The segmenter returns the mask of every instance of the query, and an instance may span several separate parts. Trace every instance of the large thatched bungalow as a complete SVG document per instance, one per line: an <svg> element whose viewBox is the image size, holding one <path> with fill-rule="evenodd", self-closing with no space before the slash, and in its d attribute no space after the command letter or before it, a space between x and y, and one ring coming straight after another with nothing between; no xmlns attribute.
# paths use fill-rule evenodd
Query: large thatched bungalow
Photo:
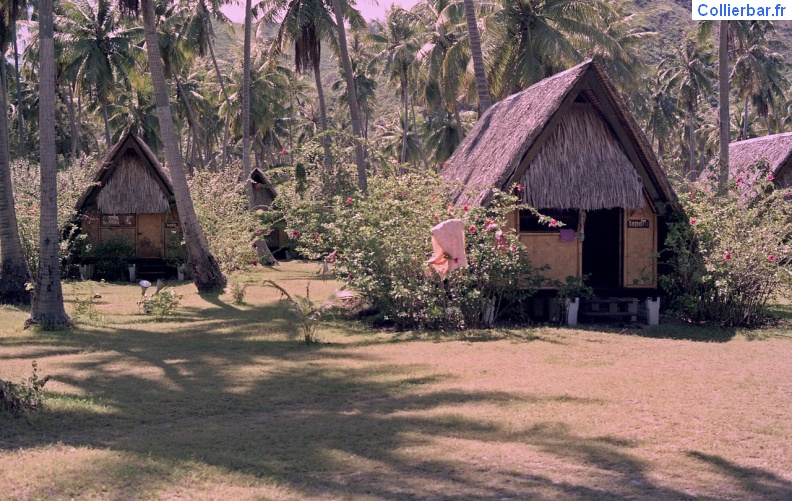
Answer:
<svg viewBox="0 0 792 501"><path fill-rule="evenodd" d="M735 177L739 173L745 173L749 167L761 159L767 160L770 173L774 176L774 182L777 187L784 188L792 187L792 132L770 135L742 141L734 142L729 145L729 160L731 176ZM749 184L754 179L745 179Z"/></svg>
<svg viewBox="0 0 792 501"><path fill-rule="evenodd" d="M127 131L108 152L97 167L92 179L93 183L84 193L78 202L76 208L80 215L80 228L94 248L113 239L125 241L135 249L133 262L164 263L165 258L177 258L180 251L181 231L179 218L173 200L173 187L157 158L141 138Z"/></svg>
<svg viewBox="0 0 792 501"><path fill-rule="evenodd" d="M654 257L664 236L661 221L669 207L676 207L676 198L647 140L602 68L590 60L540 82L495 104L484 114L447 163L440 175L447 181L462 183L472 189L457 191L455 204L486 204L490 200L492 187L503 189L516 185L523 201L565 224L563 229L541 225L529 212L514 213L511 223L528 249L535 265L550 264L546 277L563 281L569 276L589 275L588 283L601 295L643 297L657 291L657 263Z"/></svg>

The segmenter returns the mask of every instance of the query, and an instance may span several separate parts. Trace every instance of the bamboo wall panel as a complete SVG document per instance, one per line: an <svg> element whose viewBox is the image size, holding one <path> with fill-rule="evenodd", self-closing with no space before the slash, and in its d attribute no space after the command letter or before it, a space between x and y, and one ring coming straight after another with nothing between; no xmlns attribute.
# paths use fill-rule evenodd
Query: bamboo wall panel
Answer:
<svg viewBox="0 0 792 501"><path fill-rule="evenodd" d="M567 276L580 276L582 271L582 244L576 239L572 242L562 242L557 232L550 233L521 233L519 239L526 247L529 257L536 268L546 264L550 266L549 270L542 272L546 278L557 280L564 282Z"/></svg>
<svg viewBox="0 0 792 501"><path fill-rule="evenodd" d="M649 256L657 252L657 217L652 211L648 203L641 209L626 209L624 213L623 227L624 243L624 288L653 288L657 286L657 259ZM640 228L630 227L630 220L636 221L649 220L649 228Z"/></svg>

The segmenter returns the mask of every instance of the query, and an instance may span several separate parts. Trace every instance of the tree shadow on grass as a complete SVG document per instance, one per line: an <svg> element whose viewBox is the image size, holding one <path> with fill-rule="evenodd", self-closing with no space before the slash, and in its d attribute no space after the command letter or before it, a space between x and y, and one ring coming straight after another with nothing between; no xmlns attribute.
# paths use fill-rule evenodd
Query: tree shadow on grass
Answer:
<svg viewBox="0 0 792 501"><path fill-rule="evenodd" d="M249 321L257 315L271 319L272 312L260 311L240 319L236 315L201 324L174 324L168 332L154 333L132 327L82 330L51 336L76 347L102 346L87 357L64 359L52 375L56 381L81 389L86 396L56 395L48 411L33 416L34 429L19 421L0 425L0 452L58 443L69 446L122 453L127 460L106 460L91 465L91 475L124 486L126 497L146 497L155 489L168 489L185 468L198 464L287 487L294 497L409 499L527 498L536 496L571 499L680 499L687 494L661 485L649 474L650 466L631 451L636 444L613 436L587 437L578 434L566 424L551 421L530 427L506 426L477 415L476 408L527 406L527 413L548 404L578 406L599 405L603 402L566 396L544 396L523 392L438 389L431 386L447 377L426 366L384 360L375 355L346 346L312 347L251 333ZM782 498L792 496L792 488L767 471L734 467L727 462L707 458L744 491ZM481 443L485 452L505 445L525 449L520 461L492 464L484 458L455 454L455 441ZM570 471L559 474L531 465L534 452ZM29 497L47 497L49 486L33 486ZM427 447L432 453L414 453ZM755 485L772 486L758 491Z"/></svg>

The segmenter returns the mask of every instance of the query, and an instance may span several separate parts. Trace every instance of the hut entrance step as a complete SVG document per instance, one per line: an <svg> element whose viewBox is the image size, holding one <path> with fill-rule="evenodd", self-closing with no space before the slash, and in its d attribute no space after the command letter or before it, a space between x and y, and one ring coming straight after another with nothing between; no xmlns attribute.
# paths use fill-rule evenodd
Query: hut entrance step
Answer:
<svg viewBox="0 0 792 501"><path fill-rule="evenodd" d="M626 323L637 323L639 312L639 302L637 298L597 298L595 299L585 299L581 300L579 315L582 320L591 323L611 323L615 322Z"/></svg>
<svg viewBox="0 0 792 501"><path fill-rule="evenodd" d="M155 283L157 279L164 279L176 277L176 272L175 268L170 267L165 264L164 260L152 260L150 261L138 261L136 264L136 276L138 280L144 279Z"/></svg>

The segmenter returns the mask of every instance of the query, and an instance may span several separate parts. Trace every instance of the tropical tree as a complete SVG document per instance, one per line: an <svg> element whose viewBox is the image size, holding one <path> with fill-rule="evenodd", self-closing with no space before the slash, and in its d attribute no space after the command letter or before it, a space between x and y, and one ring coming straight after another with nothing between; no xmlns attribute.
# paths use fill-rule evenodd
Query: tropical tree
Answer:
<svg viewBox="0 0 792 501"><path fill-rule="evenodd" d="M7 98L6 94L7 84L6 65L4 61L0 65L0 110L4 110L0 114L0 303L21 303L26 304L30 302L30 296L26 286L30 279L30 273L25 258L19 234L12 188L10 161L9 132L7 118ZM13 35L13 31L6 25L4 17L0 17L0 53L5 54L8 44L9 37Z"/></svg>
<svg viewBox="0 0 792 501"><path fill-rule="evenodd" d="M112 144L108 109L110 105L111 96L118 86L130 87L129 73L136 63L135 57L140 49L136 46L142 35L140 28L122 26L107 0L100 0L95 3L83 0L62 3L63 16L59 16L59 44L64 50L62 57L65 63L64 72L72 79L94 93L100 106L105 128L105 140L108 147Z"/></svg>
<svg viewBox="0 0 792 501"><path fill-rule="evenodd" d="M153 0L124 0L120 5L123 12L138 14L138 10L142 11L148 67L152 82L160 132L162 140L166 165L169 171L174 189L175 200L181 223L188 254L188 265L192 273L195 285L201 294L222 291L227 281L220 269L218 262L210 252L207 242L198 221L188 187L183 159L179 147L180 142L172 117L164 66L158 38L155 10Z"/></svg>
<svg viewBox="0 0 792 501"><path fill-rule="evenodd" d="M477 24L473 0L463 0L465 15L469 37L469 43L473 62L476 86L479 100L479 115L482 115L491 105L490 92L486 77L486 72L483 59L483 53L481 47L480 36Z"/></svg>
<svg viewBox="0 0 792 501"><path fill-rule="evenodd" d="M36 324L46 326L67 325L71 322L65 311L60 276L59 250L60 246L57 221L57 173L55 129L55 52L53 7L52 0L39 0L39 42L40 48L39 97L40 159L41 193L40 218L40 242L39 263L30 316L26 321L25 327Z"/></svg>
<svg viewBox="0 0 792 501"><path fill-rule="evenodd" d="M692 175L696 171L695 164L695 115L701 100L710 93L711 83L714 79L710 64L712 60L712 54L708 46L700 46L693 37L688 36L672 56L663 60L660 65L660 78L667 84L666 91L676 94L678 105L687 112L689 140L689 161L686 175Z"/></svg>
<svg viewBox="0 0 792 501"><path fill-rule="evenodd" d="M417 31L420 17L395 5L387 14L382 33L371 36L382 49L377 57L383 64L383 70L388 76L390 81L398 83L401 101L403 107L402 120L403 139L400 160L403 163L407 161L407 157L409 122L409 90L412 76L415 72L416 59L420 46Z"/></svg>
<svg viewBox="0 0 792 501"><path fill-rule="evenodd" d="M0 3L0 10L2 19L3 29L9 32L3 35L3 38L12 40L13 49L16 89L16 108L21 108L23 103L20 73L17 28L17 22L22 14L27 12L28 5L26 0L2 0ZM19 140L19 152L21 157L26 157L26 149L24 133L25 128L24 123L24 114L20 112L17 113Z"/></svg>
<svg viewBox="0 0 792 501"><path fill-rule="evenodd" d="M730 96L729 89L730 85L728 63L728 34L729 20L721 20L719 23L719 48L718 55L719 61L718 68L719 90L719 136L720 140L719 149L719 165L718 188L719 192L726 193L729 174L729 154L730 132L729 107Z"/></svg>

